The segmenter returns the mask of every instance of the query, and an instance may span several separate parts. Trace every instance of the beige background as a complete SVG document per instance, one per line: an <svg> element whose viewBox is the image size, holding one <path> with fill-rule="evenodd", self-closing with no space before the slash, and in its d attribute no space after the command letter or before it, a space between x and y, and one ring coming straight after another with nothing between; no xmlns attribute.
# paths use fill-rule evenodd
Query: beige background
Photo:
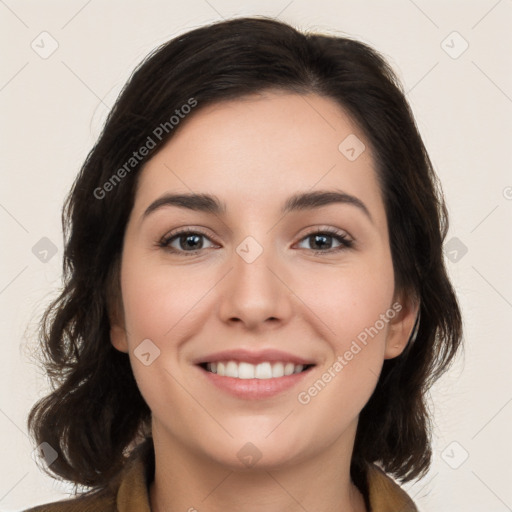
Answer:
<svg viewBox="0 0 512 512"><path fill-rule="evenodd" d="M0 225L2 236L0 283L1 352L0 393L0 439L2 458L0 473L0 510L11 511L65 497L67 486L42 474L31 457L32 445L26 434L26 417L32 404L48 390L45 379L28 358L34 324L60 283L62 240L60 213L63 200L83 160L96 139L108 111L133 68L154 47L180 33L218 19L249 14L267 14L304 28L348 34L371 44L387 56L403 81L421 132L444 188L452 217L446 252L449 269L459 295L465 319L466 354L433 390L435 419L434 458L432 469L423 480L405 486L423 512L500 512L512 509L511 431L512 415L512 344L509 324L512 317L511 227L512 215L511 131L512 101L512 0L434 1L278 0L266 1L194 0L184 2L162 1L0 1L0 28L2 64L0 71L1 139ZM46 236L58 251L44 262L31 250ZM47 56L53 45L59 45L54 53Z"/></svg>

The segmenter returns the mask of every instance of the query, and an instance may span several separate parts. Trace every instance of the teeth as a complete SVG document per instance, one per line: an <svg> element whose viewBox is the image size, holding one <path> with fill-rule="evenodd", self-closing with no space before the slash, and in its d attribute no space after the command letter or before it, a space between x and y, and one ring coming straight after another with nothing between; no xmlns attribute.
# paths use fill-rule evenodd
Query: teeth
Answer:
<svg viewBox="0 0 512 512"><path fill-rule="evenodd" d="M228 361L225 367L225 375L226 375L238 378L239 374L238 364L234 361Z"/></svg>
<svg viewBox="0 0 512 512"><path fill-rule="evenodd" d="M250 379L255 378L255 371L256 369L254 365L248 363L242 362L237 365L238 367L238 378L243 379ZM223 376L233 377L236 375L223 374L225 375Z"/></svg>
<svg viewBox="0 0 512 512"><path fill-rule="evenodd" d="M292 363L286 363L286 365L284 367L284 375L291 375L293 372L294 374L295 365Z"/></svg>
<svg viewBox="0 0 512 512"><path fill-rule="evenodd" d="M305 365L296 365L290 362L286 363L280 362L273 363L267 362L263 362L255 365L245 362L238 362L231 360L214 363L207 363L206 368L213 373L216 373L221 376L232 377L242 379L266 379L277 378L290 375L295 373L299 373L303 371Z"/></svg>
<svg viewBox="0 0 512 512"><path fill-rule="evenodd" d="M257 365L255 371L255 378L260 379L267 379L272 378L272 369L271 364L267 362L264 362Z"/></svg>
<svg viewBox="0 0 512 512"><path fill-rule="evenodd" d="M274 378L278 378L284 376L284 364L279 362L272 365L271 364L272 377ZM289 363L292 364L294 363Z"/></svg>

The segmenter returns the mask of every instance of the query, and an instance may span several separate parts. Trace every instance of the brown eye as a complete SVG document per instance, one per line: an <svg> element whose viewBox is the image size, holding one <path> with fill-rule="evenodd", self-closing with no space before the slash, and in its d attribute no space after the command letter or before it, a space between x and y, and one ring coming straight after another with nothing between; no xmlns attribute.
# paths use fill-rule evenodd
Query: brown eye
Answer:
<svg viewBox="0 0 512 512"><path fill-rule="evenodd" d="M332 231L323 229L325 230L318 230L305 236L301 241L305 241L309 242L310 247L302 247L304 248L313 250L316 253L336 252L343 249L352 247L353 242L345 233L338 231ZM332 245L337 244L339 245Z"/></svg>
<svg viewBox="0 0 512 512"><path fill-rule="evenodd" d="M214 246L206 234L199 231L185 230L180 231L180 232L168 235L163 238L158 245L166 250L176 253L185 253L194 254L199 251L206 248L210 248L205 246L204 240L208 240Z"/></svg>

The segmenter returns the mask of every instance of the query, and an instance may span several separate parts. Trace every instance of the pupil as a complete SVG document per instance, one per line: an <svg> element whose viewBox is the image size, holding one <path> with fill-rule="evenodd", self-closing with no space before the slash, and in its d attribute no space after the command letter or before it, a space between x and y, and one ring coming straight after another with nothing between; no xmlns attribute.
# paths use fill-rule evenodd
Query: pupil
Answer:
<svg viewBox="0 0 512 512"><path fill-rule="evenodd" d="M322 235L314 235L315 243L315 245L319 245L317 243L318 238L319 239L322 241L320 242L326 244L326 239L329 238L330 238L330 236ZM319 247L322 248L322 247L323 246Z"/></svg>
<svg viewBox="0 0 512 512"><path fill-rule="evenodd" d="M195 235L186 235L182 237L182 241L185 240L185 246L191 248L196 248L193 244L197 244L201 236L193 234Z"/></svg>

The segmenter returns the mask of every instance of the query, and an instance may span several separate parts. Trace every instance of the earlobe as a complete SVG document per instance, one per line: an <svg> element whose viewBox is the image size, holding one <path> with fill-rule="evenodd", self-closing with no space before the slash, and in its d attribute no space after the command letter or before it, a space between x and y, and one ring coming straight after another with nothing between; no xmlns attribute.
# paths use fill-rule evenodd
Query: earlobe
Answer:
<svg viewBox="0 0 512 512"><path fill-rule="evenodd" d="M118 325L112 325L110 331L110 339L112 344L117 350L121 352L128 353L128 345L127 341L126 332L124 328Z"/></svg>
<svg viewBox="0 0 512 512"><path fill-rule="evenodd" d="M386 345L384 359L391 359L399 356L405 349L414 334L417 318L419 321L419 316L420 306L419 301L412 299L394 302L401 306L395 317L391 320L386 341Z"/></svg>

